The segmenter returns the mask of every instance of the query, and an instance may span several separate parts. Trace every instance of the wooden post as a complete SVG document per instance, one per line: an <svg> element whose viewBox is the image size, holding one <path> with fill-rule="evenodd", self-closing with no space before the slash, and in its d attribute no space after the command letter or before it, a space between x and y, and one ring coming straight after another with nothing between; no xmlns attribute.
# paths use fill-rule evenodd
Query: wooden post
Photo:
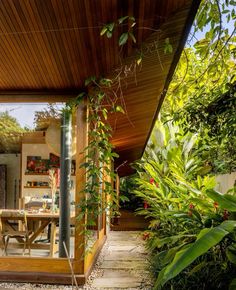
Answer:
<svg viewBox="0 0 236 290"><path fill-rule="evenodd" d="M119 211L119 202L120 188L120 178L117 171L116 178L116 189L117 201L117 205Z"/></svg>
<svg viewBox="0 0 236 290"><path fill-rule="evenodd" d="M81 201L85 199L85 195L83 191L86 181L86 172L85 168L80 168L80 166L84 161L85 156L84 149L88 144L88 121L87 123L88 112L86 103L80 105L77 110L76 122L77 126L77 132L76 137L77 135L76 162L76 185L75 202L76 204L75 209L75 213L77 217L80 212L79 205ZM75 250L74 254L75 264L75 272L80 274L84 274L85 268L84 260L85 258L85 243L84 226L86 218L85 216L79 223L76 218L75 223Z"/></svg>

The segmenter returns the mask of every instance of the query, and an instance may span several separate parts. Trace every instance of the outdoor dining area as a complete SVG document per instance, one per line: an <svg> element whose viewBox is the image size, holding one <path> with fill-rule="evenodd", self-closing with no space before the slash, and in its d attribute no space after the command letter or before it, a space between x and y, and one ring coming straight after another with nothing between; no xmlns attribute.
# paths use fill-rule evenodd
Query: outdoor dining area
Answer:
<svg viewBox="0 0 236 290"><path fill-rule="evenodd" d="M106 221L105 215L99 215L97 224L90 228L89 240L83 232L83 224L77 220L79 209L78 205L81 198L81 192L85 179L85 170L75 165L82 163L83 157L75 152L81 152L85 145L88 132L84 131L85 138L83 142L77 142L75 148L72 139L66 134L70 134L67 124L66 129L61 129L64 121L63 116L59 119L50 119L37 131L25 132L16 140L18 153L0 152L0 189L1 195L0 204L0 279L4 280L27 281L55 282L65 284L71 281L71 270L75 271L77 282L83 284L85 280L85 273L89 273L102 245L105 241ZM74 127L75 135L81 135L86 123L84 118L87 108L83 105L78 107L75 117L78 125ZM57 129L51 128L56 123ZM53 139L49 136L53 131ZM70 145L65 149L65 143Z"/></svg>
<svg viewBox="0 0 236 290"><path fill-rule="evenodd" d="M29 256L34 255L32 256L40 255L40 253L34 253L34 250L43 250L48 252L47 256L54 257L58 251L58 245L56 242L56 230L59 223L59 213L44 212L39 210L16 210L0 210L0 229L2 248L2 255L24 255L28 254Z"/></svg>

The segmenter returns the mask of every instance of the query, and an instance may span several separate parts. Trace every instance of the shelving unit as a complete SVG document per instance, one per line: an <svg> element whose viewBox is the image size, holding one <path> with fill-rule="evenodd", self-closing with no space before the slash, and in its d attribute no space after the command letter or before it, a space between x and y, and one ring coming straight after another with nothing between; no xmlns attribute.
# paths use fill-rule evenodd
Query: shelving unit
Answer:
<svg viewBox="0 0 236 290"><path fill-rule="evenodd" d="M37 143L24 143L23 141L22 148L22 164L21 168L22 172L22 183L21 188L22 192L21 196L24 198L32 198L36 197L41 198L46 195L51 196L51 188L47 185L39 185L40 183L44 184L44 182L49 182L49 173L46 171L38 172L38 170L34 171L27 170L27 156L39 156L43 159L48 159L50 155L50 151L48 147L44 142L43 135L42 140ZM72 183L71 194L71 200L74 201L75 199L75 174L71 174ZM35 181L35 187L33 185Z"/></svg>
<svg viewBox="0 0 236 290"><path fill-rule="evenodd" d="M39 175L47 176L50 174L46 173L42 173L34 172L36 173L33 172L31 173L26 173L23 175L29 175L30 176L34 175L41 176ZM71 174L71 176L75 176L75 174Z"/></svg>

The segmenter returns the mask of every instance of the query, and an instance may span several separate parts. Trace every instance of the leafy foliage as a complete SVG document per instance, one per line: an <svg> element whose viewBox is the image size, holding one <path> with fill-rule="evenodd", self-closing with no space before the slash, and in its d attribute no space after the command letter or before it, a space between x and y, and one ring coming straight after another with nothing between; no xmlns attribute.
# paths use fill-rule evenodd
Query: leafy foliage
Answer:
<svg viewBox="0 0 236 290"><path fill-rule="evenodd" d="M183 52L167 94L162 110L162 118L164 121L171 119L178 121L186 132L198 132L201 139L198 144L199 153L212 167L213 172L218 173L226 173L235 170L236 151L235 126L236 116L235 73L236 65L235 61L236 49L235 5L235 1L220 1L216 0L212 1L204 0L201 4L196 18L194 30L190 40L192 47L185 48ZM204 37L193 44L194 33L206 31Z"/></svg>
<svg viewBox="0 0 236 290"><path fill-rule="evenodd" d="M140 186L134 193L148 203L148 209L139 208L139 213L151 219L149 237L147 245L152 253L153 270L158 276L154 289L225 289L235 274L233 263L235 252L235 220L226 221L234 217L233 213L236 209L236 201L234 196L230 195L223 196L214 190L215 178L205 173L210 170L198 156L194 149L199 137L190 133L186 135L181 128L169 122L164 125L158 120L144 158L138 164L139 177L135 182Z"/></svg>
<svg viewBox="0 0 236 290"><path fill-rule="evenodd" d="M138 212L151 220L149 232L145 236L151 253L152 269L157 278L154 289L209 289L229 289L234 289L235 285L236 240L235 231L235 218L236 202L234 192L224 195L214 190L215 184L215 178L210 174L230 172L235 169L236 152L235 127L236 114L235 73L236 64L235 60L236 50L235 1L202 0L197 16L193 32L189 41L191 46L184 49L161 111L161 118L164 124L158 120L143 158L136 166L139 176L136 180L138 187L134 193L149 205L147 209L140 208ZM203 38L194 42L195 32L205 32Z"/></svg>
<svg viewBox="0 0 236 290"><path fill-rule="evenodd" d="M114 102L107 96L106 89L110 88L112 81L108 79L97 79L92 77L86 80L86 85L89 86L89 94L83 93L79 95L75 103L77 105L82 101L87 100L88 112L87 120L88 124L88 138L89 142L88 145L84 150L85 155L84 160L80 167L85 169L86 173L86 182L82 192L85 197L78 206L81 209L78 218L81 222L86 217L84 227L85 234L89 239L90 233L90 228L98 223L98 217L109 208L111 215L116 213L119 210L118 207L117 195L112 184L117 175L113 172L111 165L118 156L114 151L113 145L110 140L111 138L112 129L108 121L108 115L111 114L123 113L122 107ZM68 104L68 108L73 110L74 103Z"/></svg>
<svg viewBox="0 0 236 290"><path fill-rule="evenodd" d="M109 23L104 26L103 27L100 33L101 36L106 35L107 38L111 38L115 29L119 26L123 25L127 26L127 31L123 32L119 37L119 41L118 42L121 47L125 45L129 39L134 43L136 43L136 39L133 32L133 27L136 25L135 18L131 16L124 16L120 18L115 22Z"/></svg>
<svg viewBox="0 0 236 290"><path fill-rule="evenodd" d="M48 121L49 121L52 119L61 119L61 109L59 109L57 105L53 103L49 103L47 106L47 107L40 111L36 111L34 117L34 121L36 129L37 130L41 130L41 128L45 129L46 126L46 129L48 125Z"/></svg>
<svg viewBox="0 0 236 290"><path fill-rule="evenodd" d="M3 152L20 152L20 146L19 148L20 142L20 138L23 133L29 130L25 128L22 128L15 118L9 115L10 114L6 111L7 112L0 112L0 129L1 133L0 144L0 151Z"/></svg>

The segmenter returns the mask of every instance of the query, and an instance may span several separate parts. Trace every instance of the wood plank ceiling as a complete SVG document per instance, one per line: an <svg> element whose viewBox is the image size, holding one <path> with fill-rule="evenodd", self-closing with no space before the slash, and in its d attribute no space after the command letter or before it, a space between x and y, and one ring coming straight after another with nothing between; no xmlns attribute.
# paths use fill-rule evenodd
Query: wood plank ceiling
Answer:
<svg viewBox="0 0 236 290"><path fill-rule="evenodd" d="M199 1L191 0L50 0L0 0L0 102L26 101L31 102L64 100L77 95L83 89L85 79L91 75L100 76L111 75L115 68L125 67L130 68L134 62L132 57L142 45L144 54L142 68L135 69L135 82L134 74L126 78L122 88L124 103L127 112L125 116L115 116L111 121L114 128L114 136L113 141L120 156L117 165L127 161L127 164L140 157L142 153L151 129L158 107L161 103L164 95L163 91L167 85L181 51L188 30L198 7ZM121 52L117 44L120 33L127 30L126 26L116 31L111 39L100 37L100 31L103 25L126 15L133 15L136 20L135 33L137 40L136 44L129 42ZM174 50L172 54L163 54L163 47L166 37L169 37ZM121 175L129 173L129 168L125 166L119 170Z"/></svg>

